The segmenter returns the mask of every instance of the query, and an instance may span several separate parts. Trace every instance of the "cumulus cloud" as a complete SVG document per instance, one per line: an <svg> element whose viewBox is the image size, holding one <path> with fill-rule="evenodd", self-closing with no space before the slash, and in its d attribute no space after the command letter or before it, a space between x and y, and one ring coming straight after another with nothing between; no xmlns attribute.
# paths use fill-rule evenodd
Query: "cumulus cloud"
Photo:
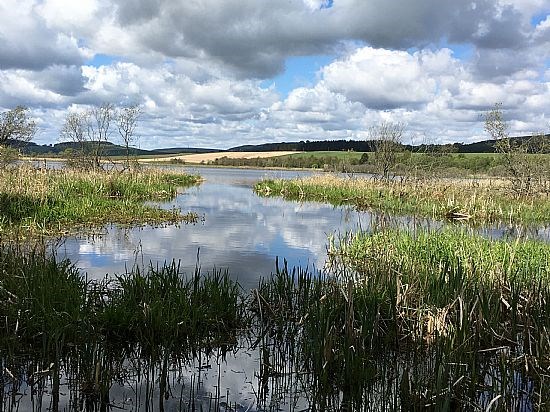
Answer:
<svg viewBox="0 0 550 412"><path fill-rule="evenodd" d="M86 56L86 50L80 47L77 39L69 33L57 31L48 27L47 23L37 10L37 3L30 0L5 0L0 3L0 69L26 69L39 70L53 64L64 65L72 65L81 64Z"/></svg>
<svg viewBox="0 0 550 412"><path fill-rule="evenodd" d="M351 101L359 101L369 108L380 109L390 109L403 106L408 107L414 107L431 101L436 93L438 84L436 78L442 68L438 66L443 65L445 69L453 71L449 50L443 50L435 54L428 52L419 52L412 55L406 52L398 52L382 49L375 49L367 47L358 51L345 60L335 62L323 68L323 83L328 89L344 95Z"/></svg>
<svg viewBox="0 0 550 412"><path fill-rule="evenodd" d="M492 0L480 0L472 2L456 2L452 0L420 0L409 4L399 1L375 0L367 2L360 0L338 0L329 8L325 0L310 0L287 2L274 2L267 0L209 0L198 2L177 2L170 0L157 0L153 2L138 0L115 0L114 16L125 32L130 32L143 49L174 57L207 57L232 69L235 75L261 77L269 77L283 70L285 58L291 55L317 54L332 50L344 40L362 41L374 47L395 48L403 49L436 43L442 38L455 42L470 42L482 48L506 48L515 49L527 45L531 29L520 4L507 4Z"/></svg>
<svg viewBox="0 0 550 412"><path fill-rule="evenodd" d="M406 121L412 134L432 133L442 141L484 138L478 115L496 102L502 102L516 132L548 124L547 105L549 94L548 61L550 57L550 17L546 0L475 0L461 3L451 0L419 0L411 3L394 0L300 0L284 2L265 0L207 0L201 1L147 0L4 0L0 5L0 106L5 109L19 103L33 107L42 129L37 141L56 141L65 107L94 105L106 101L118 104L142 103L145 112L139 133L144 137L142 147L189 145L227 147L240 144L294 139L365 138L367 127L382 120ZM284 72L287 58L319 54L333 56L333 60L293 90L279 94L276 85L268 86L261 81ZM111 56L100 65L97 56ZM469 52L461 55L460 47Z"/></svg>

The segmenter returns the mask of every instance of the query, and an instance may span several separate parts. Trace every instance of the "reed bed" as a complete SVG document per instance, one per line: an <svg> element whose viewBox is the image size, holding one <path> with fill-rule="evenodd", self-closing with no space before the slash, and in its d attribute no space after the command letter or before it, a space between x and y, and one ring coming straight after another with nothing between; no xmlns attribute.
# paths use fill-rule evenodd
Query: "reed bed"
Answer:
<svg viewBox="0 0 550 412"><path fill-rule="evenodd" d="M283 269L275 277L260 284L254 304L262 331L267 379L276 380L289 368L309 384L306 391L319 410L334 408L342 410L452 410L525 410L549 408L550 325L550 245L533 242L494 242L455 231L409 233L403 231L391 230L374 234L362 233L351 235L328 249L332 260L332 275L321 275Z"/></svg>
<svg viewBox="0 0 550 412"><path fill-rule="evenodd" d="M515 223L550 223L550 199L547 194L543 194L520 198L512 196L505 182L498 180L479 181L454 179L450 180L437 179L421 180L398 180L388 181L355 177L345 178L332 175L315 175L315 176L291 180L264 180L256 184L255 191L262 196L280 196L290 200L306 201L310 200L330 203L336 205L351 204L362 210L371 209L400 214L415 215L440 219L462 220L478 224L498 222Z"/></svg>
<svg viewBox="0 0 550 412"><path fill-rule="evenodd" d="M247 294L225 273L215 272L204 277L198 272L185 277L177 263L146 267L100 281L88 281L67 261L58 261L42 249L23 249L13 245L0 247L0 351L2 396L11 402L30 385L32 394L47 390L52 394L52 409L59 409L61 388L67 386L73 405L89 402L92 408L107 408L112 386L119 382L144 381L148 408L161 410L178 395L173 393L175 372L194 361L201 366L211 353L221 359L245 341L245 358L252 351L259 353L258 380L258 410L278 410L283 399L302 405L304 399L311 410L369 411L398 410L546 410L550 405L550 245L533 241L492 241L454 229L411 232L396 230L351 234L329 244L329 270L320 274L278 265L275 275L261 280L257 289ZM215 403L219 411L223 394L217 393Z"/></svg>
<svg viewBox="0 0 550 412"><path fill-rule="evenodd" d="M187 278L176 263L139 269L101 281L87 281L70 262L58 260L42 248L24 248L13 245L1 245L0 251L0 393L3 403L30 387L33 394L42 394L45 389L52 394L51 409L58 410L60 403L60 387L68 386L73 404L90 401L92 405L108 407L110 387L125 378L131 369L155 377L151 383L158 382L160 410L169 391L168 381L169 369L217 351L223 354L235 347L237 334L244 324L242 295L239 286L225 273L218 272L203 276L198 272Z"/></svg>
<svg viewBox="0 0 550 412"><path fill-rule="evenodd" d="M242 297L238 285L230 279L227 273L215 272L206 277L201 276L198 270L190 279L186 279L175 262L158 267L150 266L144 274L142 270L136 269L131 273L117 277L108 287L106 295L108 303L101 312L99 319L103 333L110 341L137 348L140 352L138 358L144 354L155 359L159 354L154 352L160 348L174 354L193 354L216 347L229 347L235 343L235 336L227 333L242 327Z"/></svg>
<svg viewBox="0 0 550 412"><path fill-rule="evenodd" d="M180 188L196 184L200 177L152 170L125 172L115 171L87 172L68 170L37 169L24 166L0 170L0 234L13 234L24 236L31 234L62 234L75 227L94 226L109 223L133 224L187 221L194 222L198 217L193 213L183 214L178 210L164 210L144 204L145 201L164 201L172 199Z"/></svg>

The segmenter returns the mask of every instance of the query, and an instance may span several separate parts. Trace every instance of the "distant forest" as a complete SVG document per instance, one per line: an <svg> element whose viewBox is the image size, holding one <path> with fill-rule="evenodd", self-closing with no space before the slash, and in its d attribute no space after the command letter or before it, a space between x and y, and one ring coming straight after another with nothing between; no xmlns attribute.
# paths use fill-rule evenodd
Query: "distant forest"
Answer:
<svg viewBox="0 0 550 412"><path fill-rule="evenodd" d="M309 141L270 143L256 145L246 145L234 147L226 151L300 151L304 152L325 151L345 151L368 152L373 151L375 142L371 141L339 140L327 140L323 141ZM494 153L496 140L486 140L469 144L459 143L440 145L435 144L427 145L402 145L403 150L415 152L474 153ZM67 150L79 150L79 144L71 142L66 142L49 145L41 145L31 142L22 144L15 141L8 141L9 144L20 148L21 152L27 155L61 155ZM202 153L224 151L210 148L188 148L168 148L149 150L131 148L131 155L166 155L184 153ZM104 147L104 156L125 156L125 147L107 142ZM537 152L550 153L550 135L544 135L545 149ZM531 138L531 136L513 137L513 141L521 142Z"/></svg>
<svg viewBox="0 0 550 412"><path fill-rule="evenodd" d="M69 142L65 142L48 145L41 145L31 142L12 141L6 142L11 146L19 148L23 154L44 156L51 155L56 156L61 155L68 150L80 150L80 143ZM130 147L130 155L134 156L153 155L167 155L185 153L200 153L217 152L217 149L193 148L166 148L151 150L140 149ZM103 155L108 156L126 156L126 151L125 147L109 142L103 142ZM90 145L94 142L88 142Z"/></svg>
<svg viewBox="0 0 550 412"><path fill-rule="evenodd" d="M228 150L233 151L301 151L305 152L322 151L345 151L368 152L374 151L374 141L336 140L333 141L310 141L271 143L256 145L247 145L235 147ZM481 142L469 143L470 144L459 143L440 145L435 144L425 145L402 145L403 149L414 152L437 152L460 153L495 153L496 140L486 140ZM550 135L544 135L546 150L542 151L549 154L550 142ZM531 138L531 136L513 137L511 141L521 142Z"/></svg>

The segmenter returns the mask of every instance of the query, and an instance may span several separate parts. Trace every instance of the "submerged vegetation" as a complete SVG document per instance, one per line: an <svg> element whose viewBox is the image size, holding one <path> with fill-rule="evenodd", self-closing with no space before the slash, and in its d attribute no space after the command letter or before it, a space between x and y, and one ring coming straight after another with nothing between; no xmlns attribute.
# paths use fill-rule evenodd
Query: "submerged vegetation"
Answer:
<svg viewBox="0 0 550 412"><path fill-rule="evenodd" d="M355 177L347 178L330 175L318 175L306 178L290 180L264 180L256 184L255 189L257 193L266 196L280 196L290 200L311 200L331 203L336 205L350 204L362 209L373 209L391 213L417 215L439 219L445 218L467 220L477 223L503 222L510 223L546 223L550 221L550 193L540 193L526 197L516 197L511 194L505 182L498 180L457 180L430 179L392 180L388 181Z"/></svg>
<svg viewBox="0 0 550 412"><path fill-rule="evenodd" d="M199 181L199 177L189 175L152 170L134 171L86 171L38 169L23 165L0 170L0 233L17 234L24 236L31 234L53 234L64 233L73 227L94 226L109 223L127 223L131 224L188 221L195 221L198 217L192 213L183 216L179 210L164 210L144 204L148 201L163 201L171 199L176 195L178 189L195 184Z"/></svg>

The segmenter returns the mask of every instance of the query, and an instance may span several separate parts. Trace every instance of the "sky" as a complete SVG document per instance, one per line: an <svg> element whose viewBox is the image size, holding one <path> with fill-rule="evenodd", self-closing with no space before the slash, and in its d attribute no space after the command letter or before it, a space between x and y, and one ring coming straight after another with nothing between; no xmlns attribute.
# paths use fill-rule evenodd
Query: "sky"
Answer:
<svg viewBox="0 0 550 412"><path fill-rule="evenodd" d="M299 140L368 139L370 128L384 122L402 122L406 125L405 144L471 142L489 138L483 128L483 114L500 102L513 136L550 131L550 0L20 0L0 1L0 112L21 105L27 106L39 127L34 143L57 144L66 115L106 102L121 106L140 104L143 111L137 131L138 146L145 149L165 147L204 147L226 149L237 145Z"/></svg>

